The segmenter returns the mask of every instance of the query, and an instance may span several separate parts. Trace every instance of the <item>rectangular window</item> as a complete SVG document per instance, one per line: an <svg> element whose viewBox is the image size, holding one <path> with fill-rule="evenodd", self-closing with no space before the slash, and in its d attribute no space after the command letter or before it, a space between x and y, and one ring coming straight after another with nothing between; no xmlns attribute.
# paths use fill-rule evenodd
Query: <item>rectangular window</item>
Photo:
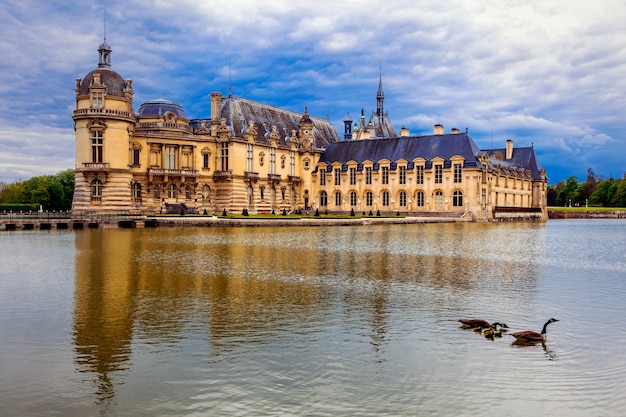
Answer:
<svg viewBox="0 0 626 417"><path fill-rule="evenodd" d="M92 149L92 163L103 163L103 131L99 130L91 131Z"/></svg>
<svg viewBox="0 0 626 417"><path fill-rule="evenodd" d="M208 153L204 153L203 156L203 168L208 169L209 167L209 155Z"/></svg>
<svg viewBox="0 0 626 417"><path fill-rule="evenodd" d="M373 193L371 192L367 192L366 197L366 205L368 206L372 206L373 204Z"/></svg>
<svg viewBox="0 0 626 417"><path fill-rule="evenodd" d="M295 176L295 151L291 150L290 153L290 174L291 176ZM293 199L292 200L293 202Z"/></svg>
<svg viewBox="0 0 626 417"><path fill-rule="evenodd" d="M134 183L132 188L134 200L139 201L140 201L142 197L141 190L141 185L138 183Z"/></svg>
<svg viewBox="0 0 626 417"><path fill-rule="evenodd" d="M353 207L357 206L357 196L356 192L351 192L350 195L350 205Z"/></svg>
<svg viewBox="0 0 626 417"><path fill-rule="evenodd" d="M276 148L270 148L270 174L275 174L276 154Z"/></svg>
<svg viewBox="0 0 626 417"><path fill-rule="evenodd" d="M95 109L102 109L103 107L103 92L92 92L92 108Z"/></svg>
<svg viewBox="0 0 626 417"><path fill-rule="evenodd" d="M253 144L249 143L247 144L246 153L246 172L252 172L253 170Z"/></svg>
<svg viewBox="0 0 626 417"><path fill-rule="evenodd" d="M221 145L221 171L228 171L229 167L228 142L222 142Z"/></svg>
<svg viewBox="0 0 626 417"><path fill-rule="evenodd" d="M133 165L138 166L140 165L140 150L138 149L133 149Z"/></svg>
<svg viewBox="0 0 626 417"><path fill-rule="evenodd" d="M341 179L340 174L341 176L341 170L340 168L336 168L334 171L334 185L338 186L341 185Z"/></svg>
<svg viewBox="0 0 626 417"><path fill-rule="evenodd" d="M387 192L383 192L382 195L382 205L385 206L389 206L389 193Z"/></svg>
<svg viewBox="0 0 626 417"><path fill-rule="evenodd" d="M326 170L327 169L324 168L320 169L320 184L321 186L325 186L326 184Z"/></svg>
<svg viewBox="0 0 626 417"><path fill-rule="evenodd" d="M405 185L406 183L406 166L400 166L399 169L399 184L401 185Z"/></svg>
<svg viewBox="0 0 626 417"><path fill-rule="evenodd" d="M166 149L166 154L165 169L169 169L173 170L176 169L176 151L177 151L176 147L172 146L167 146Z"/></svg>
<svg viewBox="0 0 626 417"><path fill-rule="evenodd" d="M352 167L349 169L350 179L350 185L356 185L356 167Z"/></svg>
<svg viewBox="0 0 626 417"><path fill-rule="evenodd" d="M401 192L399 195L399 205L402 207L406 207L407 205L407 201L406 194L405 192Z"/></svg>
<svg viewBox="0 0 626 417"><path fill-rule="evenodd" d="M441 184L442 182L442 178L443 166L441 165L436 165L434 166L435 170L435 183L437 184Z"/></svg>
<svg viewBox="0 0 626 417"><path fill-rule="evenodd" d="M340 191L335 194L335 204L338 208L339 207L342 205L342 200Z"/></svg>
<svg viewBox="0 0 626 417"><path fill-rule="evenodd" d="M365 170L365 175L366 185L371 185L372 183L372 167L366 167Z"/></svg>
<svg viewBox="0 0 626 417"><path fill-rule="evenodd" d="M454 167L454 183L461 183L462 181L462 164L454 164L453 169Z"/></svg>
<svg viewBox="0 0 626 417"><path fill-rule="evenodd" d="M418 166L417 169L417 184L424 184L424 166Z"/></svg>
<svg viewBox="0 0 626 417"><path fill-rule="evenodd" d="M384 185L389 184L389 167L382 167L382 184Z"/></svg>

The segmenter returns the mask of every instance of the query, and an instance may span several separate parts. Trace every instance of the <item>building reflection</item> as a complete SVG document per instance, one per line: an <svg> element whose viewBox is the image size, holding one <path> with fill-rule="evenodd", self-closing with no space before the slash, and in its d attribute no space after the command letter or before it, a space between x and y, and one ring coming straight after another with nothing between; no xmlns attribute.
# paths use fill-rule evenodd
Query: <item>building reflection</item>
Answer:
<svg viewBox="0 0 626 417"><path fill-rule="evenodd" d="M131 352L133 320L133 305L134 281L129 273L132 251L125 236L116 234L109 234L103 231L91 231L86 233L76 233L76 265L74 315L74 326L73 333L75 349L75 361L79 371L92 376L95 384L98 401L105 403L114 397L114 379L123 380L123 371L127 370Z"/></svg>
<svg viewBox="0 0 626 417"><path fill-rule="evenodd" d="M398 310L417 307L435 314L453 309L454 293L463 293L464 298L483 286L511 287L511 293L524 286L524 278L531 283L538 272L522 264L513 265L516 274L506 278L495 272L510 268L506 259L487 262L473 255L464 256L458 249L436 253L415 253L398 249L398 234L377 233L375 241L364 241L362 229L350 228L340 236L339 248L334 242L321 241L318 229L264 231L254 228L228 228L216 230L164 228L160 229L111 229L76 232L76 248L74 326L75 363L78 371L94 383L97 400L106 405L114 398L117 386L124 383L133 365L131 358L148 351L166 350L183 340L190 338L206 338L210 362L238 348L271 343L283 337L306 334L313 328L317 338L330 336L323 330L340 321L365 328L373 354L378 355L388 341L388 331ZM293 244L294 233L303 234L308 245ZM392 286L405 286L412 293L405 298ZM436 237L423 236L432 245L437 245ZM472 245L472 241L463 242L459 236L460 245ZM444 240L455 242L454 238L445 235Z"/></svg>

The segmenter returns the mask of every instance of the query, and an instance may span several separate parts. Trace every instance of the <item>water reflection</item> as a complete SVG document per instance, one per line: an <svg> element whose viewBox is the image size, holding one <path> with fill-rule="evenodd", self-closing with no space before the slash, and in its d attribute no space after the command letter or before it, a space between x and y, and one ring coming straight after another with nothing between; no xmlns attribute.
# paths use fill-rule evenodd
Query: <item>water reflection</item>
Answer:
<svg viewBox="0 0 626 417"><path fill-rule="evenodd" d="M341 333L340 342L357 345L366 340L370 352L354 349L379 364L389 360L387 353L390 344L411 334L419 334L419 344L445 338L446 324L455 319L459 311L500 314L504 311L529 309L536 298L536 281L541 272L542 264L526 261L543 256L544 244L542 226L522 225L515 238L505 233L494 238L497 229L490 229L490 236L483 235L480 225L441 225L437 227L312 228L271 230L258 228L127 230L96 230L76 233L76 274L73 342L77 370L93 383L98 401L104 406L111 404L120 386L127 383L130 371L143 355L169 355L190 339L204 341L206 348L204 362L214 363L248 355L269 345L278 353L284 345L307 352L308 347L326 343L330 332Z"/></svg>
<svg viewBox="0 0 626 417"><path fill-rule="evenodd" d="M129 246L131 242L125 235L100 233L76 233L77 252L76 265L74 327L75 360L79 371L94 376L98 401L107 402L114 397L114 378L123 383L121 372L128 369L128 362L130 358L133 322L133 294L136 289L134 281L128 272L128 265L133 252Z"/></svg>

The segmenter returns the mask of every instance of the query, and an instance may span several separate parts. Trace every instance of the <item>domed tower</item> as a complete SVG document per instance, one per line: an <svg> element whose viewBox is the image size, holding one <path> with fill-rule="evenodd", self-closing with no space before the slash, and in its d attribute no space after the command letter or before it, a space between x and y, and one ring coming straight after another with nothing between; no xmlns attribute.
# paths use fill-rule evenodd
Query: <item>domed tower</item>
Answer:
<svg viewBox="0 0 626 417"><path fill-rule="evenodd" d="M131 188L132 177L129 148L130 137L134 130L136 120L132 103L132 80L125 80L116 72L111 69L111 47L105 40L99 47L99 60L98 67L89 73L82 79L76 79L76 107L73 115L75 134L76 159L75 164L75 187L72 208L74 214L88 211L127 210L131 208Z"/></svg>

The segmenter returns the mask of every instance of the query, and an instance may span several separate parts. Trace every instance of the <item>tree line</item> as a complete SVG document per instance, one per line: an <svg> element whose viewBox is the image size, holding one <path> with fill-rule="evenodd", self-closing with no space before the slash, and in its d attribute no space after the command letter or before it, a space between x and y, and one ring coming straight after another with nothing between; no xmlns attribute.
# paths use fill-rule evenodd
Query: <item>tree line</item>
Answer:
<svg viewBox="0 0 626 417"><path fill-rule="evenodd" d="M37 176L24 181L17 181L11 184L0 182L0 209L7 210L13 207L20 207L29 206L37 210L41 207L43 210L52 211L71 210L74 187L74 170L68 169L53 175Z"/></svg>
<svg viewBox="0 0 626 417"><path fill-rule="evenodd" d="M547 202L548 206L613 207L626 207L626 172L621 179L604 179L595 175L594 171L590 168L587 172L587 176L585 182L579 183L577 178L573 176L554 185L548 186Z"/></svg>

